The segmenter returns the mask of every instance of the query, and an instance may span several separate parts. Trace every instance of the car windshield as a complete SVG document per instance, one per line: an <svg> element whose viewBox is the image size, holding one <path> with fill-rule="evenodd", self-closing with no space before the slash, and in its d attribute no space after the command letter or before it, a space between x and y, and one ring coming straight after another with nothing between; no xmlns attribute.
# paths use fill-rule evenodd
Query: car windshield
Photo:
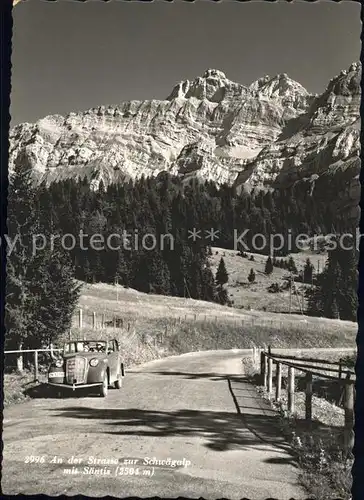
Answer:
<svg viewBox="0 0 364 500"><path fill-rule="evenodd" d="M90 341L85 340L81 341L70 342L64 345L64 354L74 353L85 352L106 352L106 348L107 342L105 341Z"/></svg>

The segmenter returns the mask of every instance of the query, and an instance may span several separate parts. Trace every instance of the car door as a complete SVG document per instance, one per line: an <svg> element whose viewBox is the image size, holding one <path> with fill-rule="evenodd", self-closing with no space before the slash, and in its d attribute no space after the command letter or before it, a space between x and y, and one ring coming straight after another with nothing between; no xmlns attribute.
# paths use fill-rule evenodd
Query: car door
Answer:
<svg viewBox="0 0 364 500"><path fill-rule="evenodd" d="M110 377L110 383L114 383L116 381L118 374L119 369L118 362L118 352L116 348L115 340L111 340L109 341L108 342L107 348L108 356L108 361Z"/></svg>
<svg viewBox="0 0 364 500"><path fill-rule="evenodd" d="M116 339L115 342L115 350L117 354L117 361L118 367L121 367L121 375L124 376L124 367L122 359L122 354L120 350L120 347Z"/></svg>

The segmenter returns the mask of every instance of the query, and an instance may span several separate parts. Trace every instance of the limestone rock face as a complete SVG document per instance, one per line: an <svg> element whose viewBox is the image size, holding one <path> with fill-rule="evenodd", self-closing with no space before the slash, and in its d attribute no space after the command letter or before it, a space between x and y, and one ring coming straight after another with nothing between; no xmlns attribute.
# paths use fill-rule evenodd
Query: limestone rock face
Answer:
<svg viewBox="0 0 364 500"><path fill-rule="evenodd" d="M361 65L355 63L331 80L322 95L311 95L299 84L284 74L263 77L247 87L229 80L221 70L209 69L200 77L178 83L166 100L130 101L111 106L101 106L65 116L55 115L46 117L33 124L24 123L12 128L10 135L10 170L18 157L26 158L34 168L37 178L49 182L69 177L88 177L92 182L92 187L96 190L101 180L104 184L158 174L167 171L185 178L193 176L214 181L259 188L283 188L297 182L308 182L311 195L319 191L317 186L325 185L335 177L335 185L341 185L343 198L357 202L358 192L360 118L359 114Z"/></svg>
<svg viewBox="0 0 364 500"><path fill-rule="evenodd" d="M258 155L248 162L235 180L236 185L247 184L256 187L286 188L297 182L305 182L309 188L310 194L336 203L338 198L352 207L351 213L358 214L360 158L360 85L361 69L360 64L354 63L347 71L343 71L335 78L331 80L325 92L311 100L308 110L297 118L288 121L281 137L263 148Z"/></svg>

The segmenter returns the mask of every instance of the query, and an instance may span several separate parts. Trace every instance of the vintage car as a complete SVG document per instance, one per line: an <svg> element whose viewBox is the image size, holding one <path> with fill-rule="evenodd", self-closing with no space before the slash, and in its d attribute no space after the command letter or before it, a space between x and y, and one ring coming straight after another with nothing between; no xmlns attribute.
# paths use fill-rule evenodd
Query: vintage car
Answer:
<svg viewBox="0 0 364 500"><path fill-rule="evenodd" d="M113 386L117 389L121 389L124 372L124 368L121 359L121 353L117 340L80 340L70 341L65 344L63 350L62 355L58 358L53 354L53 360L48 372L48 385L56 388L60 391L64 389L98 388L99 395L103 397L107 395L109 386Z"/></svg>

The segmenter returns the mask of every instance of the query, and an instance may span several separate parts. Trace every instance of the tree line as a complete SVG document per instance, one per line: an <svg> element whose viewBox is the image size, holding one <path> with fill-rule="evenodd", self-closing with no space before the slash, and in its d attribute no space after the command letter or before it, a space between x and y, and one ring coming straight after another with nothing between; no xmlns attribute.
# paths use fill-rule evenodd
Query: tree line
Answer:
<svg viewBox="0 0 364 500"><path fill-rule="evenodd" d="M39 205L39 191L34 186L31 170L26 162L18 162L10 181L8 193L8 214L7 223L9 240L13 244L7 250L5 321L6 328L5 349L24 349L48 345L66 330L70 325L74 308L79 297L80 289L74 278L74 268L70 257L60 244L55 244L53 250L48 246L34 254L32 250L33 235L41 233L50 235L51 231L58 231L57 226L43 223L48 216L46 206Z"/></svg>
<svg viewBox="0 0 364 500"><path fill-rule="evenodd" d="M358 278L358 252L355 248L351 250L345 250L338 247L328 252L328 258L322 273L316 277L315 286L307 290L306 295L308 299L307 313L311 315L353 321L357 321L358 296L357 298Z"/></svg>
<svg viewBox="0 0 364 500"><path fill-rule="evenodd" d="M99 282L112 283L116 280L121 284L144 292L195 298L224 304L229 303L225 285L229 279L222 259L214 277L209 262L213 242L205 236L213 228L219 236L214 245L225 248L233 248L234 229L239 232L250 229L245 242L251 243L251 234L260 233L268 237L275 233L285 234L289 228L293 236L300 234L324 234L332 229L332 221L336 222L336 228L347 231L345 217L341 218L328 207L323 210L320 204L306 194L292 188L280 191L239 191L233 186L223 185L219 187L209 181L203 182L193 179L187 182L165 173L153 178L145 178L105 187L101 182L97 191L90 189L90 182L85 179L69 179L47 184L33 185L31 167L23 157L17 161L9 186L8 207L8 235L13 241L19 238L18 245L8 258L7 275L6 322L11 335L6 338L7 346L34 344L46 343L69 327L73 310L80 292L76 280L91 283ZM337 253L329 257L328 264L310 297L310 312L314 314L335 315L337 311L344 317L350 317L356 283L353 268L355 257L348 263ZM125 229L133 235L154 234L157 241L164 234L173 235L174 249L156 247L152 249L120 247L117 251L108 247L98 250L89 245L92 235L121 234ZM64 250L59 239L50 247L51 235L78 235L81 230L85 236L86 250L78 242L72 249ZM267 262L266 273L271 272L274 266L290 268L295 273L291 259L282 259L289 252L297 250L285 247ZM34 234L44 234L48 243L43 248L32 253L32 238ZM192 242L190 232L194 227L202 233ZM260 251L269 257L270 250L267 246ZM350 293L337 292L338 286L341 290L350 288Z"/></svg>
<svg viewBox="0 0 364 500"><path fill-rule="evenodd" d="M52 183L49 187L42 185L39 190L38 201L39 205L47 208L47 216L52 218L53 223L62 234L77 234L81 229L87 234L102 234L105 238L112 233L120 233L124 230L129 231L132 237L152 233L158 242L163 234L172 234L175 244L175 250L130 250L123 248L117 251L107 249L100 251L89 248L86 252L78 247L70 251L77 278L90 282L114 282L115 275L119 276L121 283L147 292L151 286L157 293L168 293L184 296L184 274L192 289L200 287L193 283L193 275L184 268L193 264L203 268L206 264L206 249L212 244L224 248L234 248L234 230L239 234L249 229L244 241L251 248L253 234L265 234L268 244L259 253L270 255L269 236L275 234L287 235L287 227L291 233L292 248L288 248L288 238L283 249L275 253L275 258L300 250L295 245L295 236L302 233L310 235L323 234L332 230L332 220L344 230L351 230L344 226L345 220L340 222L334 212L328 218L329 208L322 212L312 199L301 201L292 188L283 192L269 191L237 192L235 187L224 185L219 188L212 182L200 182L195 179L185 182L164 172L155 178L141 178L137 181L111 185L106 190L101 182L98 191L92 191L88 181L71 179ZM205 237L212 227L217 233L219 238L212 242ZM191 240L189 231L194 228L201 232L196 242ZM186 271L181 274L176 269Z"/></svg>

